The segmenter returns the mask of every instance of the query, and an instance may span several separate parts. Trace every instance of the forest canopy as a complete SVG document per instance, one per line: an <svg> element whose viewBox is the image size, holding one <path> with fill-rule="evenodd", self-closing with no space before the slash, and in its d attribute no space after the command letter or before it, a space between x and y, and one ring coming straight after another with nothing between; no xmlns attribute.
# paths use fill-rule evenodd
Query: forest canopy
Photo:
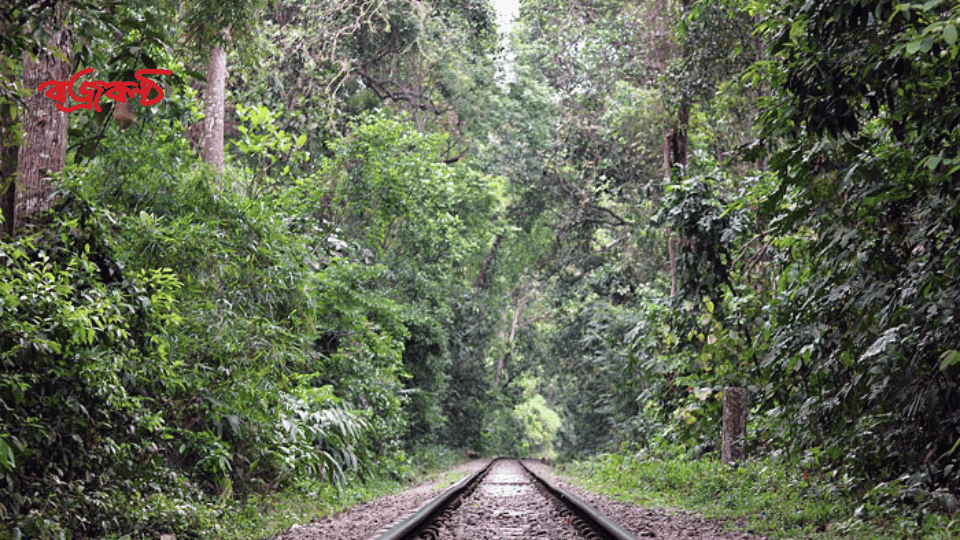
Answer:
<svg viewBox="0 0 960 540"><path fill-rule="evenodd" d="M490 0L0 1L0 185L3 211L0 274L0 537L207 537L227 505L254 495L411 476L418 460L451 449L565 460L600 453L716 459L724 387L746 387L750 394L747 456L770 456L837 480L850 491L959 492L960 443L960 6L954 1L801 0L523 0L507 35ZM133 81L137 69L161 69L162 99L148 106L101 96L100 108L61 113L37 86L51 77L64 82L88 67L100 81Z"/></svg>

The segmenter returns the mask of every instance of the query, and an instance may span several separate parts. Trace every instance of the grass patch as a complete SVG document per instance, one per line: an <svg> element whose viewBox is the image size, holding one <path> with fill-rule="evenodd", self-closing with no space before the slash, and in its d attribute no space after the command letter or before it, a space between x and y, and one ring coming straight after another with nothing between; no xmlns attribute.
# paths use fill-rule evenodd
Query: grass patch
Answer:
<svg viewBox="0 0 960 540"><path fill-rule="evenodd" d="M752 531L774 538L803 538L820 539L849 538L887 540L960 538L960 524L952 516L932 511L927 507L910 507L894 497L876 490L868 494L857 494L849 478L826 478L808 471L799 471L779 464L768 458L747 462L736 469L722 466L716 461L703 459L639 459L635 457L608 454L566 464L557 471L569 480L586 488L619 500L647 506L676 508L701 514L706 518L723 520L738 529Z"/></svg>
<svg viewBox="0 0 960 540"><path fill-rule="evenodd" d="M450 471L446 470L464 461L463 455L459 452L439 447L423 448L403 465L391 467L376 477L365 481L352 477L340 487L308 479L303 480L283 491L265 495L250 496L246 500L229 505L223 512L222 529L217 536L225 539L246 540L257 540L274 536L288 529L295 524L305 524L314 519L321 519L366 501L401 492L417 484L438 479L438 485L447 487L466 475L469 471Z"/></svg>
<svg viewBox="0 0 960 540"><path fill-rule="evenodd" d="M406 486L397 480L380 478L363 482L351 478L345 486L338 489L326 483L311 486L303 482L299 485L277 493L249 497L244 501L235 503L224 509L222 537L227 539L252 540L275 536L296 524L305 524L314 519L328 516L365 501L402 491Z"/></svg>
<svg viewBox="0 0 960 540"><path fill-rule="evenodd" d="M444 472L438 477L436 485L431 488L435 491L442 491L450 487L470 474L471 471L466 469L460 469Z"/></svg>

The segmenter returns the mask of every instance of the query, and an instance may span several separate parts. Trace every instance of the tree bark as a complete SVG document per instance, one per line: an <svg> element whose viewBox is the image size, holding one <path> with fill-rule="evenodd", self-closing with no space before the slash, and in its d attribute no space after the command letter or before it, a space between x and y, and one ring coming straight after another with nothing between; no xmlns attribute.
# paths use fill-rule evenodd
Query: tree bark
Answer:
<svg viewBox="0 0 960 540"><path fill-rule="evenodd" d="M19 142L19 128L20 124L17 118L17 107L12 103L4 103L3 109L0 113L0 209L2 209L3 222L0 238L13 236L14 230L16 198L16 176L18 164Z"/></svg>
<svg viewBox="0 0 960 540"><path fill-rule="evenodd" d="M120 103L119 102L114 105L113 114L113 118L117 126L121 130L126 130L136 122L136 103L133 99Z"/></svg>
<svg viewBox="0 0 960 540"><path fill-rule="evenodd" d="M676 125L665 135L663 147L665 176L667 183L671 179L673 166L677 165L684 166L688 165L688 136L690 107L689 98L681 88L681 92ZM671 297L675 297L678 291L677 264L677 256L678 246L682 238L677 238L668 227L668 251L671 281ZM689 54L689 43L684 43L681 53L681 61L685 62ZM684 11L688 9L693 0L681 0L681 4Z"/></svg>
<svg viewBox="0 0 960 540"><path fill-rule="evenodd" d="M71 78L71 64L68 60L72 55L69 33L63 25L62 17L58 16L45 25L49 37L45 50L40 51L35 62L25 52L23 56L25 88L34 93L26 100L26 109L23 119L23 142L18 153L17 166L18 174L16 186L13 228L19 230L30 216L48 209L52 206L50 177L64 168L66 155L68 116L56 107L56 102L36 90L41 83L52 80L66 81ZM67 2L60 2L56 8L61 15L67 7Z"/></svg>
<svg viewBox="0 0 960 540"><path fill-rule="evenodd" d="M18 164L18 156L21 139L20 105L14 96L20 92L21 77L12 69L21 54L18 48L0 52L0 82L4 87L0 96L0 210L3 218L2 229L0 229L0 239L13 237L16 200L16 176ZM13 31L12 20L7 20L0 16L0 32L8 33Z"/></svg>
<svg viewBox="0 0 960 540"><path fill-rule="evenodd" d="M685 165L687 161L686 148L686 127L682 125L677 129L672 129L664 136L663 153L663 163L665 184L670 182L672 175L672 167L677 164ZM674 234L671 227L667 227L667 236L668 259L671 281L670 296L675 297L678 291L677 260L678 239ZM685 103L681 105L680 123L685 117L688 121L689 113L683 114L687 107ZM659 207L659 197L655 197L655 202ZM678 131L682 131L684 135L678 135Z"/></svg>
<svg viewBox="0 0 960 540"><path fill-rule="evenodd" d="M474 283L474 289L485 289L488 284L488 274L489 266L493 261L497 255L502 238L502 235L498 234L495 239L490 251L482 264L478 275Z"/></svg>
<svg viewBox="0 0 960 540"><path fill-rule="evenodd" d="M524 293L519 297L515 307L507 339L508 346L513 344L516 330L519 322L519 318L525 306L527 299ZM506 351L498 360L495 373L495 383L499 384L505 364L506 358L510 353Z"/></svg>
<svg viewBox="0 0 960 540"><path fill-rule="evenodd" d="M205 100L205 109L204 132L202 156L204 162L221 171L224 166L224 127L225 105L226 67L226 52L222 47L212 46L210 53L207 74L207 86Z"/></svg>
<svg viewBox="0 0 960 540"><path fill-rule="evenodd" d="M721 461L725 464L735 464L745 459L745 444L746 432L748 393L747 389L742 387L725 387L723 393L723 424L721 452Z"/></svg>
<svg viewBox="0 0 960 540"><path fill-rule="evenodd" d="M517 290L516 301L513 311L511 322L505 336L508 352L503 353L498 359L495 372L495 383L499 383L501 379L506 360L510 353L515 337L517 328L521 326L520 317L524 310L528 302L531 291L535 290L537 286L536 282L531 280L525 283L521 288Z"/></svg>

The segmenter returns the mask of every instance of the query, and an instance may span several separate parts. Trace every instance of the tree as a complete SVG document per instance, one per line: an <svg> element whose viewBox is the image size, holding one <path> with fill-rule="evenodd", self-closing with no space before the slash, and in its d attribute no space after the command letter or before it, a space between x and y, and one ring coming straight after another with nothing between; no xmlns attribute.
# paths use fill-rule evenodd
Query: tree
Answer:
<svg viewBox="0 0 960 540"><path fill-rule="evenodd" d="M22 137L20 118L23 102L22 59L23 51L31 47L31 43L26 33L14 29L26 27L27 15L23 6L10 6L11 9L0 10L0 80L4 84L0 84L0 195L0 204L3 220L3 235L9 237L13 235L15 222L17 161Z"/></svg>
<svg viewBox="0 0 960 540"><path fill-rule="evenodd" d="M63 0L52 3L39 15L42 19L41 25L47 36L44 46L33 55L23 52L23 73L24 87L34 92L26 101L24 115L22 120L23 140L17 160L17 181L9 185L16 188L16 194L12 224L13 230L21 227L29 216L50 208L52 189L49 176L62 170L66 161L68 115L58 109L55 102L36 90L43 83L50 80L66 81L71 79L72 55L71 37L66 17L69 6L68 0Z"/></svg>
<svg viewBox="0 0 960 540"><path fill-rule="evenodd" d="M811 3L789 0L773 5L762 26L770 43L771 62L760 64L753 74L769 76L774 89L760 119L767 146L775 151L769 161L780 177L778 187L765 206L776 219L776 231L795 246L776 305L774 342L763 364L779 390L769 397L792 405L790 419L798 441L826 448L837 463L875 476L895 476L905 470L924 471L929 486L957 487L957 478L947 472L957 463L956 445L960 438L960 402L957 398L960 330L945 308L960 301L958 266L960 213L960 42L956 36L960 6L953 2L900 3L841 0Z"/></svg>
<svg viewBox="0 0 960 540"><path fill-rule="evenodd" d="M636 394L644 394L655 411L701 408L701 400L676 391L679 379L706 386L729 376L747 355L739 337L750 326L735 319L759 302L738 298L741 275L733 267L755 259L740 256L755 222L749 211L758 200L745 194L753 184L751 166L737 160L735 150L754 136L747 116L752 97L738 81L743 70L757 58L758 43L751 36L753 21L737 2L610 1L566 3L542 0L525 3L521 12L524 45L517 45L518 80L527 82L525 68L543 77L558 107L552 140L538 148L541 170L526 176L517 207L552 227L544 260L529 267L540 269L540 305L547 305L558 324L544 331L555 348L549 363L564 362L555 373L574 400L596 403L597 416L588 416L571 406L571 446L580 449L598 449L618 436L647 441L654 433L635 406ZM702 342L715 324L723 346ZM743 300L728 321L728 298ZM683 430L698 437L709 437L709 427ZM622 394L610 386L614 380L624 381Z"/></svg>
<svg viewBox="0 0 960 540"><path fill-rule="evenodd" d="M10 233L28 217L24 212L30 209L42 209L51 203L49 177L63 167L68 152L67 139L79 135L80 142L75 144L77 161L95 154L97 144L104 136L102 126L104 115L93 114L74 124L69 132L67 115L57 109L55 101L37 92L39 84L52 80L67 81L72 77L69 71L73 65L95 67L110 80L132 79L134 70L146 64L150 68L151 56L166 45L156 17L149 11L144 19L137 3L95 2L87 0L48 2L16 2L0 11L0 78L6 82L0 89L0 130L2 134L2 159L0 188L5 189L3 204L6 230ZM18 160L27 158L19 164L22 173L16 183L12 179L18 169ZM13 219L14 209L20 214Z"/></svg>
<svg viewBox="0 0 960 540"><path fill-rule="evenodd" d="M205 113L203 133L203 145L202 156L204 162L218 169L222 169L224 165L224 132L225 98L227 71L226 51L219 45L214 45L210 47L206 80L207 86L204 109Z"/></svg>
<svg viewBox="0 0 960 540"><path fill-rule="evenodd" d="M16 177L21 134L17 103L3 95L0 99L0 206L3 221L1 237L5 236L10 237L14 234L16 199ZM7 57L0 57L0 62L4 62L5 66L0 66L0 77L11 83L11 87L17 88L15 73L8 73L9 66Z"/></svg>
<svg viewBox="0 0 960 540"><path fill-rule="evenodd" d="M381 282L382 291L405 306L405 322L411 332L406 342L403 356L407 371L412 375L411 390L416 392L410 411L412 426L419 435L434 436L443 424L441 409L450 367L455 357L462 363L461 350L471 347L457 336L475 334L470 321L452 316L463 309L458 305L474 301L472 287L481 262L502 226L496 214L502 205L500 179L484 175L464 162L444 163L443 154L448 137L444 134L425 134L418 131L407 114L395 116L381 113L365 115L353 124L352 133L333 146L335 159L326 161L320 177L326 180L322 190L305 182L300 187L314 194L314 212L344 244L344 251L367 264L385 265L389 278Z"/></svg>
<svg viewBox="0 0 960 540"><path fill-rule="evenodd" d="M422 132L443 131L451 134L444 160L454 161L473 151L482 128L477 127L492 108L488 101L494 90L492 60L496 43L492 11L485 0L422 2L414 0L350 0L295 2L289 0L275 3L267 13L257 45L263 56L253 69L237 69L237 100L249 104L267 103L274 111L281 107L287 114L280 127L288 132L310 132L307 150L313 155L327 154L326 142L346 134L357 115L380 107L407 112Z"/></svg>
<svg viewBox="0 0 960 540"><path fill-rule="evenodd" d="M183 8L185 12L185 28L188 44L198 50L206 50L207 67L202 146L202 157L204 162L218 170L224 167L224 136L227 71L227 49L233 44L238 44L240 53L249 56L257 21L257 13L263 4L262 0L223 1L205 0L201 2L185 2Z"/></svg>

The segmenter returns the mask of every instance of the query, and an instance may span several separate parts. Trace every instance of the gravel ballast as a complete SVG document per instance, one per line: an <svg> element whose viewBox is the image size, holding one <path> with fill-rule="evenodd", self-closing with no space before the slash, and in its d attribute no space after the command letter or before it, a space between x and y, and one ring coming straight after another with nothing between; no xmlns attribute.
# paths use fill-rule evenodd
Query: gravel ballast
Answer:
<svg viewBox="0 0 960 540"><path fill-rule="evenodd" d="M471 539L481 540L517 537L564 540L576 538L576 531L559 517L549 503L532 489L528 491L522 483L509 481L510 469L503 472L505 480L497 482L494 470L487 476L495 478L492 487L478 489L468 497L449 523L444 525L442 538ZM526 465L550 482L583 500L639 538L658 538L666 540L761 540L762 537L743 532L725 531L722 523L681 511L650 508L613 500L568 483L554 474L551 468L537 461L525 461ZM387 496L355 506L340 513L302 525L297 525L277 536L275 540L367 540L376 538L405 519L426 503L438 496L447 486L438 486L438 482L430 482L395 495ZM474 460L459 467L472 473L487 464L490 460ZM516 463L504 465L518 468Z"/></svg>

